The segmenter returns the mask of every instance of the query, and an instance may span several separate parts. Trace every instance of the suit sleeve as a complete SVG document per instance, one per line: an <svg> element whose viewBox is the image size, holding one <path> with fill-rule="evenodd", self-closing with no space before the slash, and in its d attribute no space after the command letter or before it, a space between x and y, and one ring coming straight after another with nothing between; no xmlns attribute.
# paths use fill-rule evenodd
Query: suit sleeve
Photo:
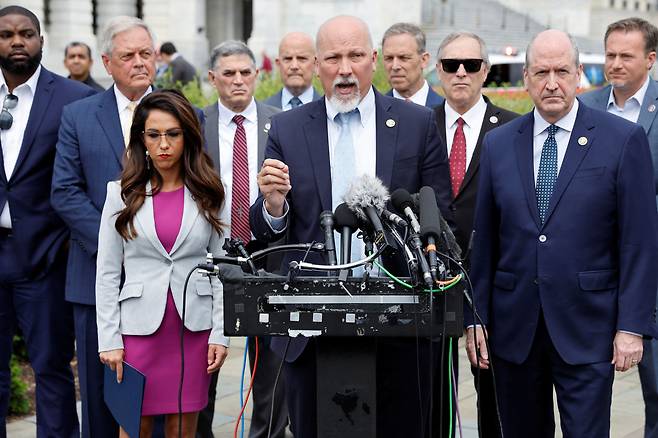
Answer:
<svg viewBox="0 0 658 438"><path fill-rule="evenodd" d="M123 343L120 331L120 308L119 304L120 286L124 255L123 248L123 239L118 233L115 227L116 215L124 206L120 198L120 186L115 182L109 182L107 188L107 196L102 213L100 225L97 264L96 287L96 306L99 352L123 348Z"/></svg>
<svg viewBox="0 0 658 438"><path fill-rule="evenodd" d="M471 257L471 268L470 273L473 287L472 295L475 308L481 319L474 318L472 311L466 308L464 312L464 321L466 326L477 324L488 324L489 308L493 284L494 264L494 258L497 252L498 231L498 213L495 207L489 144L487 135L484 140L480 162L480 171L478 191L474 221L474 245Z"/></svg>
<svg viewBox="0 0 658 438"><path fill-rule="evenodd" d="M654 311L656 304L656 291L658 287L658 278L655 264L658 259L657 240L657 214L655 206L653 171L648 141L641 127L636 126L623 149L618 170L617 187L617 204L619 231L619 284L617 329L651 336L655 336L655 320Z"/></svg>
<svg viewBox="0 0 658 438"><path fill-rule="evenodd" d="M219 344L229 347L229 339L224 334L224 323L223 318L224 314L223 307L223 285L217 276L210 276L209 280L211 284L213 296L212 301L212 327L208 342L210 344ZM222 254L222 248L221 239L218 233L213 228L211 236L208 250L214 254Z"/></svg>
<svg viewBox="0 0 658 438"><path fill-rule="evenodd" d="M447 153L447 148L439 135L434 112L430 112L428 119L428 125L426 139L425 138L426 149L421 171L421 186L431 186L435 191L439 208L444 218L451 224L454 222L449 208L451 201L451 187L449 169L449 163Z"/></svg>
<svg viewBox="0 0 658 438"><path fill-rule="evenodd" d="M252 233L256 239L265 242L272 242L280 239L283 231L278 233L273 230L268 223L263 213L264 196L260 194L250 209L250 225ZM274 120L272 120L271 127L269 131L264 157L265 159L270 158L276 159L285 162L279 142L277 126ZM290 199L288 198L289 208L292 208ZM290 214L286 215L287 221L289 220Z"/></svg>
<svg viewBox="0 0 658 438"><path fill-rule="evenodd" d="M57 213L72 231L73 238L78 240L84 250L92 257L96 252L98 243L98 231L100 223L101 213L94 205L86 193L86 181L80 157L80 145L75 120L75 114L71 111L71 107L67 106L63 110L56 149L51 192L51 204Z"/></svg>

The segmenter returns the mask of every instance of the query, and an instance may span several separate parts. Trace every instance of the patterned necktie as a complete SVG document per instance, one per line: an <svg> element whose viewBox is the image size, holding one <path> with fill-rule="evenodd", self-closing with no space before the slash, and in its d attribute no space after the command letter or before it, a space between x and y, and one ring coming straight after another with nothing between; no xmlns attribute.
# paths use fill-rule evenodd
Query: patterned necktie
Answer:
<svg viewBox="0 0 658 438"><path fill-rule="evenodd" d="M290 99L289 103L291 107L292 108L296 108L302 105L302 102L300 98L296 96L295 96Z"/></svg>
<svg viewBox="0 0 658 438"><path fill-rule="evenodd" d="M126 128L124 132L124 143L127 148L130 140L130 134L132 123L134 116L134 111L138 103L134 101L130 101L126 107L126 111L128 112L128 116Z"/></svg>
<svg viewBox="0 0 658 438"><path fill-rule="evenodd" d="M233 147L232 178L231 226L231 238L240 238L246 245L251 239L251 234L249 224L249 209L250 205L249 192L249 167L246 134L245 129L243 124L245 117L241 115L235 115L232 120L236 125L236 129Z"/></svg>
<svg viewBox="0 0 658 438"><path fill-rule="evenodd" d="M557 166L557 144L555 135L559 128L555 125L551 125L547 128L548 136L543 145L541 154L536 186L536 192L537 202L541 223L544 223L550 200L558 173Z"/></svg>
<svg viewBox="0 0 658 438"><path fill-rule="evenodd" d="M453 197L456 197L464 178L466 170L466 141L463 129L464 121L461 117L457 119L457 128L455 131L449 159L451 182L453 194Z"/></svg>

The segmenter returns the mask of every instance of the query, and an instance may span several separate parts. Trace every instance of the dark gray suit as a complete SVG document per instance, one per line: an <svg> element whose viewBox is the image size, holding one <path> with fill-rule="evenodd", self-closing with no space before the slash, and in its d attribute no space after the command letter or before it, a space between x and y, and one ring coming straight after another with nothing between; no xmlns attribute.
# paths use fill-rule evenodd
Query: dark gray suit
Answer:
<svg viewBox="0 0 658 438"><path fill-rule="evenodd" d="M169 68L171 72L171 80L174 84L180 81L184 85L187 83L192 81L197 78L197 75L195 67L181 56L179 56L169 64Z"/></svg>
<svg viewBox="0 0 658 438"><path fill-rule="evenodd" d="M269 415L272 404L272 390L280 362L278 358L269 348L269 338L259 338L259 356L257 373L252 390L253 409L249 434L249 438L267 438L269 423ZM219 112L217 102L204 108L204 113L207 120L204 132L210 155L213 160L214 166L221 177L219 143ZM288 412L285 400L285 385L283 375L281 375L277 384L272 423L271 438L283 438L288 421ZM264 157L271 117L280 111L280 109L256 101L258 133L258 168L260 168ZM207 438L213 436L211 429L216 394L217 372L212 377L209 392L209 402L207 407L200 413L197 434L197 438ZM248 338L250 363L252 371L255 358L255 346L254 337ZM257 246L259 242L250 242L247 248L253 251L253 247Z"/></svg>
<svg viewBox="0 0 658 438"><path fill-rule="evenodd" d="M658 340L644 340L644 350L643 357L638 367L645 404L645 438L658 438ZM658 123L655 118L658 113L658 84L651 79L642 103L637 123L642 126L648 138L653 165L656 188L656 198L658 207ZM581 102L596 109L607 111L608 101L610 95L611 85L579 96Z"/></svg>
<svg viewBox="0 0 658 438"><path fill-rule="evenodd" d="M277 108L282 109L282 89L267 99L263 101L264 104L272 106ZM323 96L316 91L318 90L313 89L313 101L320 99Z"/></svg>

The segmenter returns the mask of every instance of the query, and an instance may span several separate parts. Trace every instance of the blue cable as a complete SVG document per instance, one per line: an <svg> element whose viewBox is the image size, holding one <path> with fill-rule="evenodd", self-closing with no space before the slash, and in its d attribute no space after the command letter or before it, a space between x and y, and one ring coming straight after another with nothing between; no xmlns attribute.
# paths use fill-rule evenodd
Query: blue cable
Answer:
<svg viewBox="0 0 658 438"><path fill-rule="evenodd" d="M245 346L244 350L242 370L241 374L240 395L240 408L241 410L244 403L244 378L246 366L248 351L248 336L245 340ZM241 438L244 438L244 415L240 418L241 424Z"/></svg>

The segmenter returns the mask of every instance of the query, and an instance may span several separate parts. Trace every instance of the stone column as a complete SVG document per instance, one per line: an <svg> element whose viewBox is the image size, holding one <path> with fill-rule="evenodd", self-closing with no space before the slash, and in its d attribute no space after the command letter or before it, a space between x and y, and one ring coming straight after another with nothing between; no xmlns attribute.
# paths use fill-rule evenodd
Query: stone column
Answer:
<svg viewBox="0 0 658 438"><path fill-rule="evenodd" d="M109 19L116 16L136 16L137 12L136 4L136 0L100 0L96 2L97 23L97 27L99 35L102 30Z"/></svg>
<svg viewBox="0 0 658 438"><path fill-rule="evenodd" d="M67 77L68 73L63 64L64 50L67 44L73 41L83 42L90 46L94 62L97 66L102 64L96 45L96 41L92 27L93 20L91 0L50 0L50 17L48 55L48 64L53 70Z"/></svg>

